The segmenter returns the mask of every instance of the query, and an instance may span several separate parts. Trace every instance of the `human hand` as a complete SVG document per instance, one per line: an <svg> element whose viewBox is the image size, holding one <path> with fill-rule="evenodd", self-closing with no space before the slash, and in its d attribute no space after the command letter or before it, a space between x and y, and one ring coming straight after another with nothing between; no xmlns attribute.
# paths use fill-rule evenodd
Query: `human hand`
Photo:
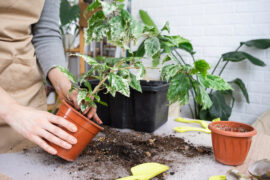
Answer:
<svg viewBox="0 0 270 180"><path fill-rule="evenodd" d="M21 106L17 104L14 104L11 109L9 114L7 114L5 120L9 125L26 138L38 145L46 151L51 154L57 154L57 151L46 142L46 140L51 142L61 147L67 149L71 149L72 145L77 143L77 139L57 126L61 126L72 132L76 132L77 128L75 125L61 117L59 117L45 111L41 111L28 107Z"/></svg>
<svg viewBox="0 0 270 180"><path fill-rule="evenodd" d="M65 74L61 72L58 68L54 68L49 72L48 76L56 91L60 98L60 99L65 100L72 103L77 110L80 110L80 107L78 103L77 98L78 92L75 90L70 93L69 92L70 87L71 89L71 83ZM98 124L102 124L102 122L100 118L98 116L96 112L96 108L94 107L90 107L83 112L82 113L90 119L92 119L98 123ZM68 95L69 93L69 98L67 98L67 93Z"/></svg>

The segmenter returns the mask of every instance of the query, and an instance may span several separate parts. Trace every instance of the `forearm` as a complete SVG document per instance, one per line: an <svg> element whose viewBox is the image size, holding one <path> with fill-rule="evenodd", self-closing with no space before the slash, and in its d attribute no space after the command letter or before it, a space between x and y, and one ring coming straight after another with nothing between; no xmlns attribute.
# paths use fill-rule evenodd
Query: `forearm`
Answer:
<svg viewBox="0 0 270 180"><path fill-rule="evenodd" d="M12 110L18 106L20 105L11 97L9 95L4 89L0 87L0 100L1 98L0 105L0 118L8 123L9 119L10 118L8 118L11 113L15 113L13 111L15 110Z"/></svg>
<svg viewBox="0 0 270 180"><path fill-rule="evenodd" d="M69 90L71 87L71 83L65 74L63 74L58 68L54 68L50 70L48 74L48 78L54 87L60 98L61 99L65 99Z"/></svg>

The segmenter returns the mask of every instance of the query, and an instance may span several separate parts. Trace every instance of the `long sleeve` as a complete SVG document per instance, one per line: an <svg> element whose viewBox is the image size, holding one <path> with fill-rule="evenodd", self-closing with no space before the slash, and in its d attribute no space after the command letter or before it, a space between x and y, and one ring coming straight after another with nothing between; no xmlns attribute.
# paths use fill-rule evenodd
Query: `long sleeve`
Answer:
<svg viewBox="0 0 270 180"><path fill-rule="evenodd" d="M60 32L59 27L59 12L60 0L45 0L45 2L41 16L39 21L35 24L34 24L32 28L33 38L32 42L35 48L37 59L46 78L47 79L48 72L56 65L60 65L61 66L66 67L65 58L62 41Z"/></svg>

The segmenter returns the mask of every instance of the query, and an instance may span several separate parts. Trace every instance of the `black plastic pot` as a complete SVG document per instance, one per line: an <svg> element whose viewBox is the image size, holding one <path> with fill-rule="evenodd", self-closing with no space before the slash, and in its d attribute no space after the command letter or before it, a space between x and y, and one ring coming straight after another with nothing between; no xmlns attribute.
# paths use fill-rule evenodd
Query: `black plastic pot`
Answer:
<svg viewBox="0 0 270 180"><path fill-rule="evenodd" d="M102 120L104 124L112 127L124 129L123 128L133 129L137 131L152 132L158 128L166 122L168 118L168 101L166 97L168 89L169 84L165 82L161 81L141 81L142 90L143 92L141 93L135 90L131 89L130 96L129 98L117 93L115 97L113 97L109 94L104 94L104 92L100 92L100 96L102 101L106 102L109 106L105 106L98 104L97 111L98 115ZM97 85L98 81L90 81L93 87Z"/></svg>

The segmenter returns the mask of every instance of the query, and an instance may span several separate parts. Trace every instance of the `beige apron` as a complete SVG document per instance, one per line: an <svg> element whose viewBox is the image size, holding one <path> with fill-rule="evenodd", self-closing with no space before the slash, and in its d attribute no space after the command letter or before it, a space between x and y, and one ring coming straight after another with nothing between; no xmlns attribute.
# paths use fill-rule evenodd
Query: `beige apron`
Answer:
<svg viewBox="0 0 270 180"><path fill-rule="evenodd" d="M29 106L46 111L46 96L41 72L36 59L34 46L31 41L32 39L31 26L39 21L45 0L0 0L0 86L12 97L20 104L25 106ZM12 130L0 118L0 153L7 151L10 146L13 146L21 142L23 138Z"/></svg>

